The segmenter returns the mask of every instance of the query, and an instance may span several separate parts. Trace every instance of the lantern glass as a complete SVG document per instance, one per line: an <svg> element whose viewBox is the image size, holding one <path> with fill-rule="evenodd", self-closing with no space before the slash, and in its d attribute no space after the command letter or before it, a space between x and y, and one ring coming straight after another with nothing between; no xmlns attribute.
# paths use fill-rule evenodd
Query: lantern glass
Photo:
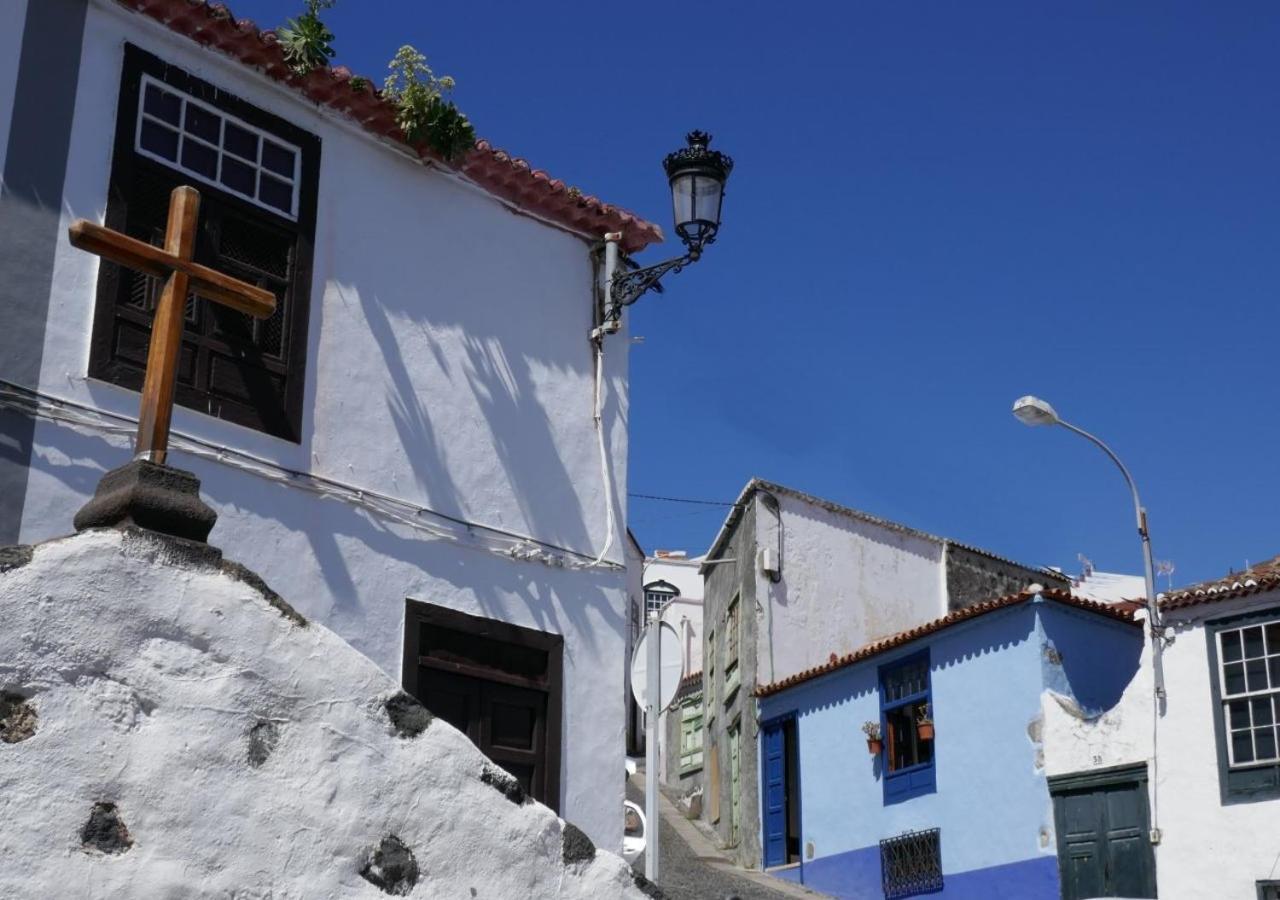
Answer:
<svg viewBox="0 0 1280 900"><path fill-rule="evenodd" d="M713 241L719 228L724 187L734 162L729 157L708 148L711 138L706 132L694 131L686 136L688 146L669 154L664 163L670 182L676 231L691 252L696 256L705 245Z"/></svg>
<svg viewBox="0 0 1280 900"><path fill-rule="evenodd" d="M684 241L702 244L718 230L723 189L723 182L713 177L693 171L685 171L678 174L671 180L676 231Z"/></svg>

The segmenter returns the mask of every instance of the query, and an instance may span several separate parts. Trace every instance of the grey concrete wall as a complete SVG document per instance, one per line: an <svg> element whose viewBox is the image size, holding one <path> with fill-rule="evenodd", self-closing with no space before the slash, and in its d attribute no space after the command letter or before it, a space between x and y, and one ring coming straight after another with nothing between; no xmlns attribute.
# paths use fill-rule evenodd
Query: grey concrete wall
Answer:
<svg viewBox="0 0 1280 900"><path fill-rule="evenodd" d="M720 820L714 826L722 847L728 848L738 864L757 869L761 864L758 781L756 702L751 693L757 681L759 630L755 565L758 499L754 497L735 528L721 555L739 562L716 565L706 579L704 599L704 634L714 629L715 646L707 649L716 654L714 684L706 679L708 661L704 656L704 762L703 781L707 792L711 791L710 756L716 755L719 765ZM727 703L723 691L724 680L723 657L727 607L736 595L740 598L740 622L739 659L740 685ZM740 729L740 828L736 840L731 833L731 810L732 806L729 731L736 723ZM704 794L703 819L710 822L710 799Z"/></svg>
<svg viewBox="0 0 1280 900"><path fill-rule="evenodd" d="M41 0L30 5L25 16L4 25L22 30L22 47L12 89L13 103L0 185L0 379L34 389L39 383L59 227L87 0ZM34 417L0 410L0 545L18 542L33 443Z"/></svg>
<svg viewBox="0 0 1280 900"><path fill-rule="evenodd" d="M1053 573L1004 561L948 543L946 557L946 585L949 611L961 609L977 603L1024 590L1033 583L1039 583L1047 587L1069 589L1070 581L1064 576L1057 576Z"/></svg>

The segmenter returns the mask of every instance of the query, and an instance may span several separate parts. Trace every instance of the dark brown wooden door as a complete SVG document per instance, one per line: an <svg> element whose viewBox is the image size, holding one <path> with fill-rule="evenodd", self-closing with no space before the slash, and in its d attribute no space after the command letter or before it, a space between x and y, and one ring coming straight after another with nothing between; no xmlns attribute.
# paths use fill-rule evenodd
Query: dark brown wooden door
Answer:
<svg viewBox="0 0 1280 900"><path fill-rule="evenodd" d="M466 734L484 754L515 777L530 796L558 811L561 743L562 637L411 600L406 605L404 687L434 714Z"/></svg>
<svg viewBox="0 0 1280 900"><path fill-rule="evenodd" d="M543 692L448 672L423 666L418 681L421 700L432 713L465 733L485 755L513 775L530 795L545 802L547 755L546 749L547 695Z"/></svg>

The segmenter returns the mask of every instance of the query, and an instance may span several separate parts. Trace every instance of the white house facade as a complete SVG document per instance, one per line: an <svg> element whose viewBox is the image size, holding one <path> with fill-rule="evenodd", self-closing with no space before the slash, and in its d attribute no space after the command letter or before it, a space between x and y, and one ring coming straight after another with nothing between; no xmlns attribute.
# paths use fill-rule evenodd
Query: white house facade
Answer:
<svg viewBox="0 0 1280 900"><path fill-rule="evenodd" d="M1103 713L1088 716L1048 696L1044 703L1044 742L1046 770L1052 781L1128 770L1140 772L1150 819L1143 840L1152 844L1158 896L1164 900L1197 900L1208 897L1272 900L1280 895L1280 742L1280 566L1272 560L1271 567L1161 596L1161 611L1170 641L1162 651L1164 698L1154 719L1151 647L1148 641L1140 669L1117 704ZM1102 839L1090 844L1088 829L1076 829L1073 862L1084 871L1103 871L1118 849L1104 825L1098 829Z"/></svg>
<svg viewBox="0 0 1280 900"><path fill-rule="evenodd" d="M607 849L620 846L624 713L620 707L628 609L624 548L627 442L627 338L605 341L599 431L595 422L596 359L589 335L599 316L597 243L606 232L621 232L626 253L661 238L655 226L577 192L482 142L455 166L425 159L394 138L389 109L341 69L291 79L272 40L215 5L178 0L2 0L0 75L0 544L35 543L67 532L103 472L128 462L155 286L68 245L67 226L79 217L154 239L172 185L193 184L203 195L198 259L274 291L280 312L262 323L191 302L180 366L169 463L194 472L219 519L209 541L264 577L309 618L327 625L475 740L542 799Z"/></svg>

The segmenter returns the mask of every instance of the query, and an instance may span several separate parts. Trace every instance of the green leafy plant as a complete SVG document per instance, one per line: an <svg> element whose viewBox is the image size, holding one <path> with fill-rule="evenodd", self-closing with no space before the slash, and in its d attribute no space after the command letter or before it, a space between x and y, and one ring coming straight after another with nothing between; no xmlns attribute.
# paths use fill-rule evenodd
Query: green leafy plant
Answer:
<svg viewBox="0 0 1280 900"><path fill-rule="evenodd" d="M861 728L869 741L877 741L881 740L881 727L879 722L870 721L866 721Z"/></svg>
<svg viewBox="0 0 1280 900"><path fill-rule="evenodd" d="M319 18L319 11L334 6L335 0L306 0L307 12L288 21L285 26L277 31L277 37L287 64L296 75L304 76L314 70L326 66L335 53L332 47L334 35Z"/></svg>
<svg viewBox="0 0 1280 900"><path fill-rule="evenodd" d="M397 125L411 144L425 143L448 161L468 151L475 144L475 132L470 122L445 95L455 87L454 79L448 76L436 76L427 63L425 56L410 45L404 45L389 63L390 74L384 83L383 96L395 105Z"/></svg>

